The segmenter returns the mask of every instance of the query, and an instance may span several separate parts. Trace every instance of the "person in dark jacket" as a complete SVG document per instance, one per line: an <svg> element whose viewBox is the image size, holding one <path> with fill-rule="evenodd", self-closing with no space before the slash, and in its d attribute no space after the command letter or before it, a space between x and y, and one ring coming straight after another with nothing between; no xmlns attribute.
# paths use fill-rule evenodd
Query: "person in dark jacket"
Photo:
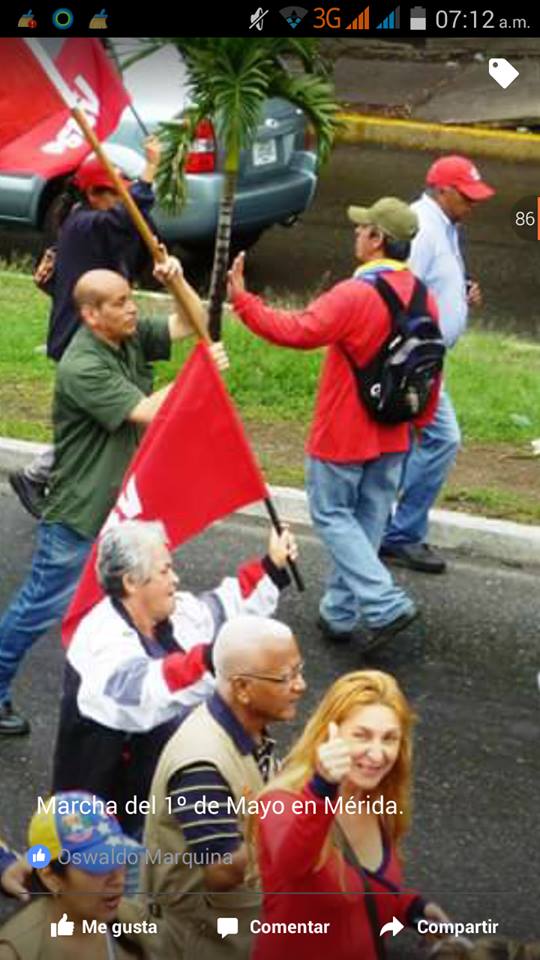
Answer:
<svg viewBox="0 0 540 960"><path fill-rule="evenodd" d="M47 343L47 356L58 363L81 322L72 296L75 286L82 274L95 269L108 269L121 274L132 284L137 276L151 261L150 255L142 241L125 206L121 202L114 182L98 157L92 154L82 162L66 192L58 199L57 211L58 243L46 250L34 274L36 285L52 297ZM54 460L54 447L50 446L23 470L11 472L9 482L24 508L36 518L41 516L50 474ZM132 197L143 214L151 223L150 214L154 201L153 183L160 158L160 146L157 137L149 137L145 143L146 164L139 178L131 183L125 180Z"/></svg>

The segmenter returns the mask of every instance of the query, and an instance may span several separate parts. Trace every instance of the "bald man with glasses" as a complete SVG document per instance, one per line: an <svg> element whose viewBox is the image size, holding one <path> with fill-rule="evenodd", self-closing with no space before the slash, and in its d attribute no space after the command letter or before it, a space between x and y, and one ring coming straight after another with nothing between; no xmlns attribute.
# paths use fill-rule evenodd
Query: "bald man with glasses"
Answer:
<svg viewBox="0 0 540 960"><path fill-rule="evenodd" d="M161 915L163 942L160 946L160 956L199 956L205 960L248 960L250 949L249 922L258 916L260 905L259 885L253 862L249 861L244 834L247 802L256 797L275 770L274 745L267 728L271 722L294 720L298 702L306 690L301 654L290 628L275 619L253 616L238 616L223 626L214 645L213 658L217 686L211 698L193 711L167 745L160 758L150 793L155 812L147 818L144 840L148 855L143 871L143 891L149 898L152 915ZM230 915L239 917L239 935L223 941L217 935L217 918Z"/></svg>

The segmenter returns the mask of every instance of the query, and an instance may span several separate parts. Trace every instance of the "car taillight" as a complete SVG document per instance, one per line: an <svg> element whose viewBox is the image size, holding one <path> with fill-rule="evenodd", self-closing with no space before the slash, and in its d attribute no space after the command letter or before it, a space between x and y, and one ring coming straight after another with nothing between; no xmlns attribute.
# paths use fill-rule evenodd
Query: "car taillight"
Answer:
<svg viewBox="0 0 540 960"><path fill-rule="evenodd" d="M305 128L304 135L304 150L312 152L316 152L317 142L317 138L313 126L309 123L307 123Z"/></svg>
<svg viewBox="0 0 540 960"><path fill-rule="evenodd" d="M203 120L198 124L195 132L195 136L186 160L185 169L185 173L201 173L214 172L216 168L216 145L214 129L212 123L208 120Z"/></svg>

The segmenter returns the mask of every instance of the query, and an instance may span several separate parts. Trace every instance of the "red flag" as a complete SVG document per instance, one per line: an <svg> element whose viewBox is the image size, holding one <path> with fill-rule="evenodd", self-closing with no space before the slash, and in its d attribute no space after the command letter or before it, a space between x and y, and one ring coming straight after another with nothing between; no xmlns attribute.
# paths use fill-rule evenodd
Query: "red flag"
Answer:
<svg viewBox="0 0 540 960"><path fill-rule="evenodd" d="M243 426L205 344L199 343L185 364L174 386L148 430L126 473L117 502L102 530L125 519L160 520L164 523L172 550L210 524L249 503L269 497L268 492L245 435ZM77 590L63 623L62 633L64 645L68 644L80 620L103 597L95 573L96 546L93 547Z"/></svg>
<svg viewBox="0 0 540 960"><path fill-rule="evenodd" d="M22 39L1 38L0 46L0 172L31 173L51 178L74 170L91 149L66 104L49 79L38 61ZM76 95L99 139L105 140L118 125L122 112L130 102L129 96L100 42L94 39L71 38L65 40L54 64L72 92Z"/></svg>

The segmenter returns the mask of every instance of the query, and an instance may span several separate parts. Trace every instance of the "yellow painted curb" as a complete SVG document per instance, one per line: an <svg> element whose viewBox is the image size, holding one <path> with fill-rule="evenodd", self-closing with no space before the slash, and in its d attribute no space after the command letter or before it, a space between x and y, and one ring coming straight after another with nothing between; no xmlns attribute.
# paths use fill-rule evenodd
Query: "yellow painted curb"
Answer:
<svg viewBox="0 0 540 960"><path fill-rule="evenodd" d="M375 143L412 149L462 152L472 155L496 157L502 159L540 161L540 135L490 129L383 118L363 114L341 113L337 115L343 125L338 133L337 140L344 143Z"/></svg>

